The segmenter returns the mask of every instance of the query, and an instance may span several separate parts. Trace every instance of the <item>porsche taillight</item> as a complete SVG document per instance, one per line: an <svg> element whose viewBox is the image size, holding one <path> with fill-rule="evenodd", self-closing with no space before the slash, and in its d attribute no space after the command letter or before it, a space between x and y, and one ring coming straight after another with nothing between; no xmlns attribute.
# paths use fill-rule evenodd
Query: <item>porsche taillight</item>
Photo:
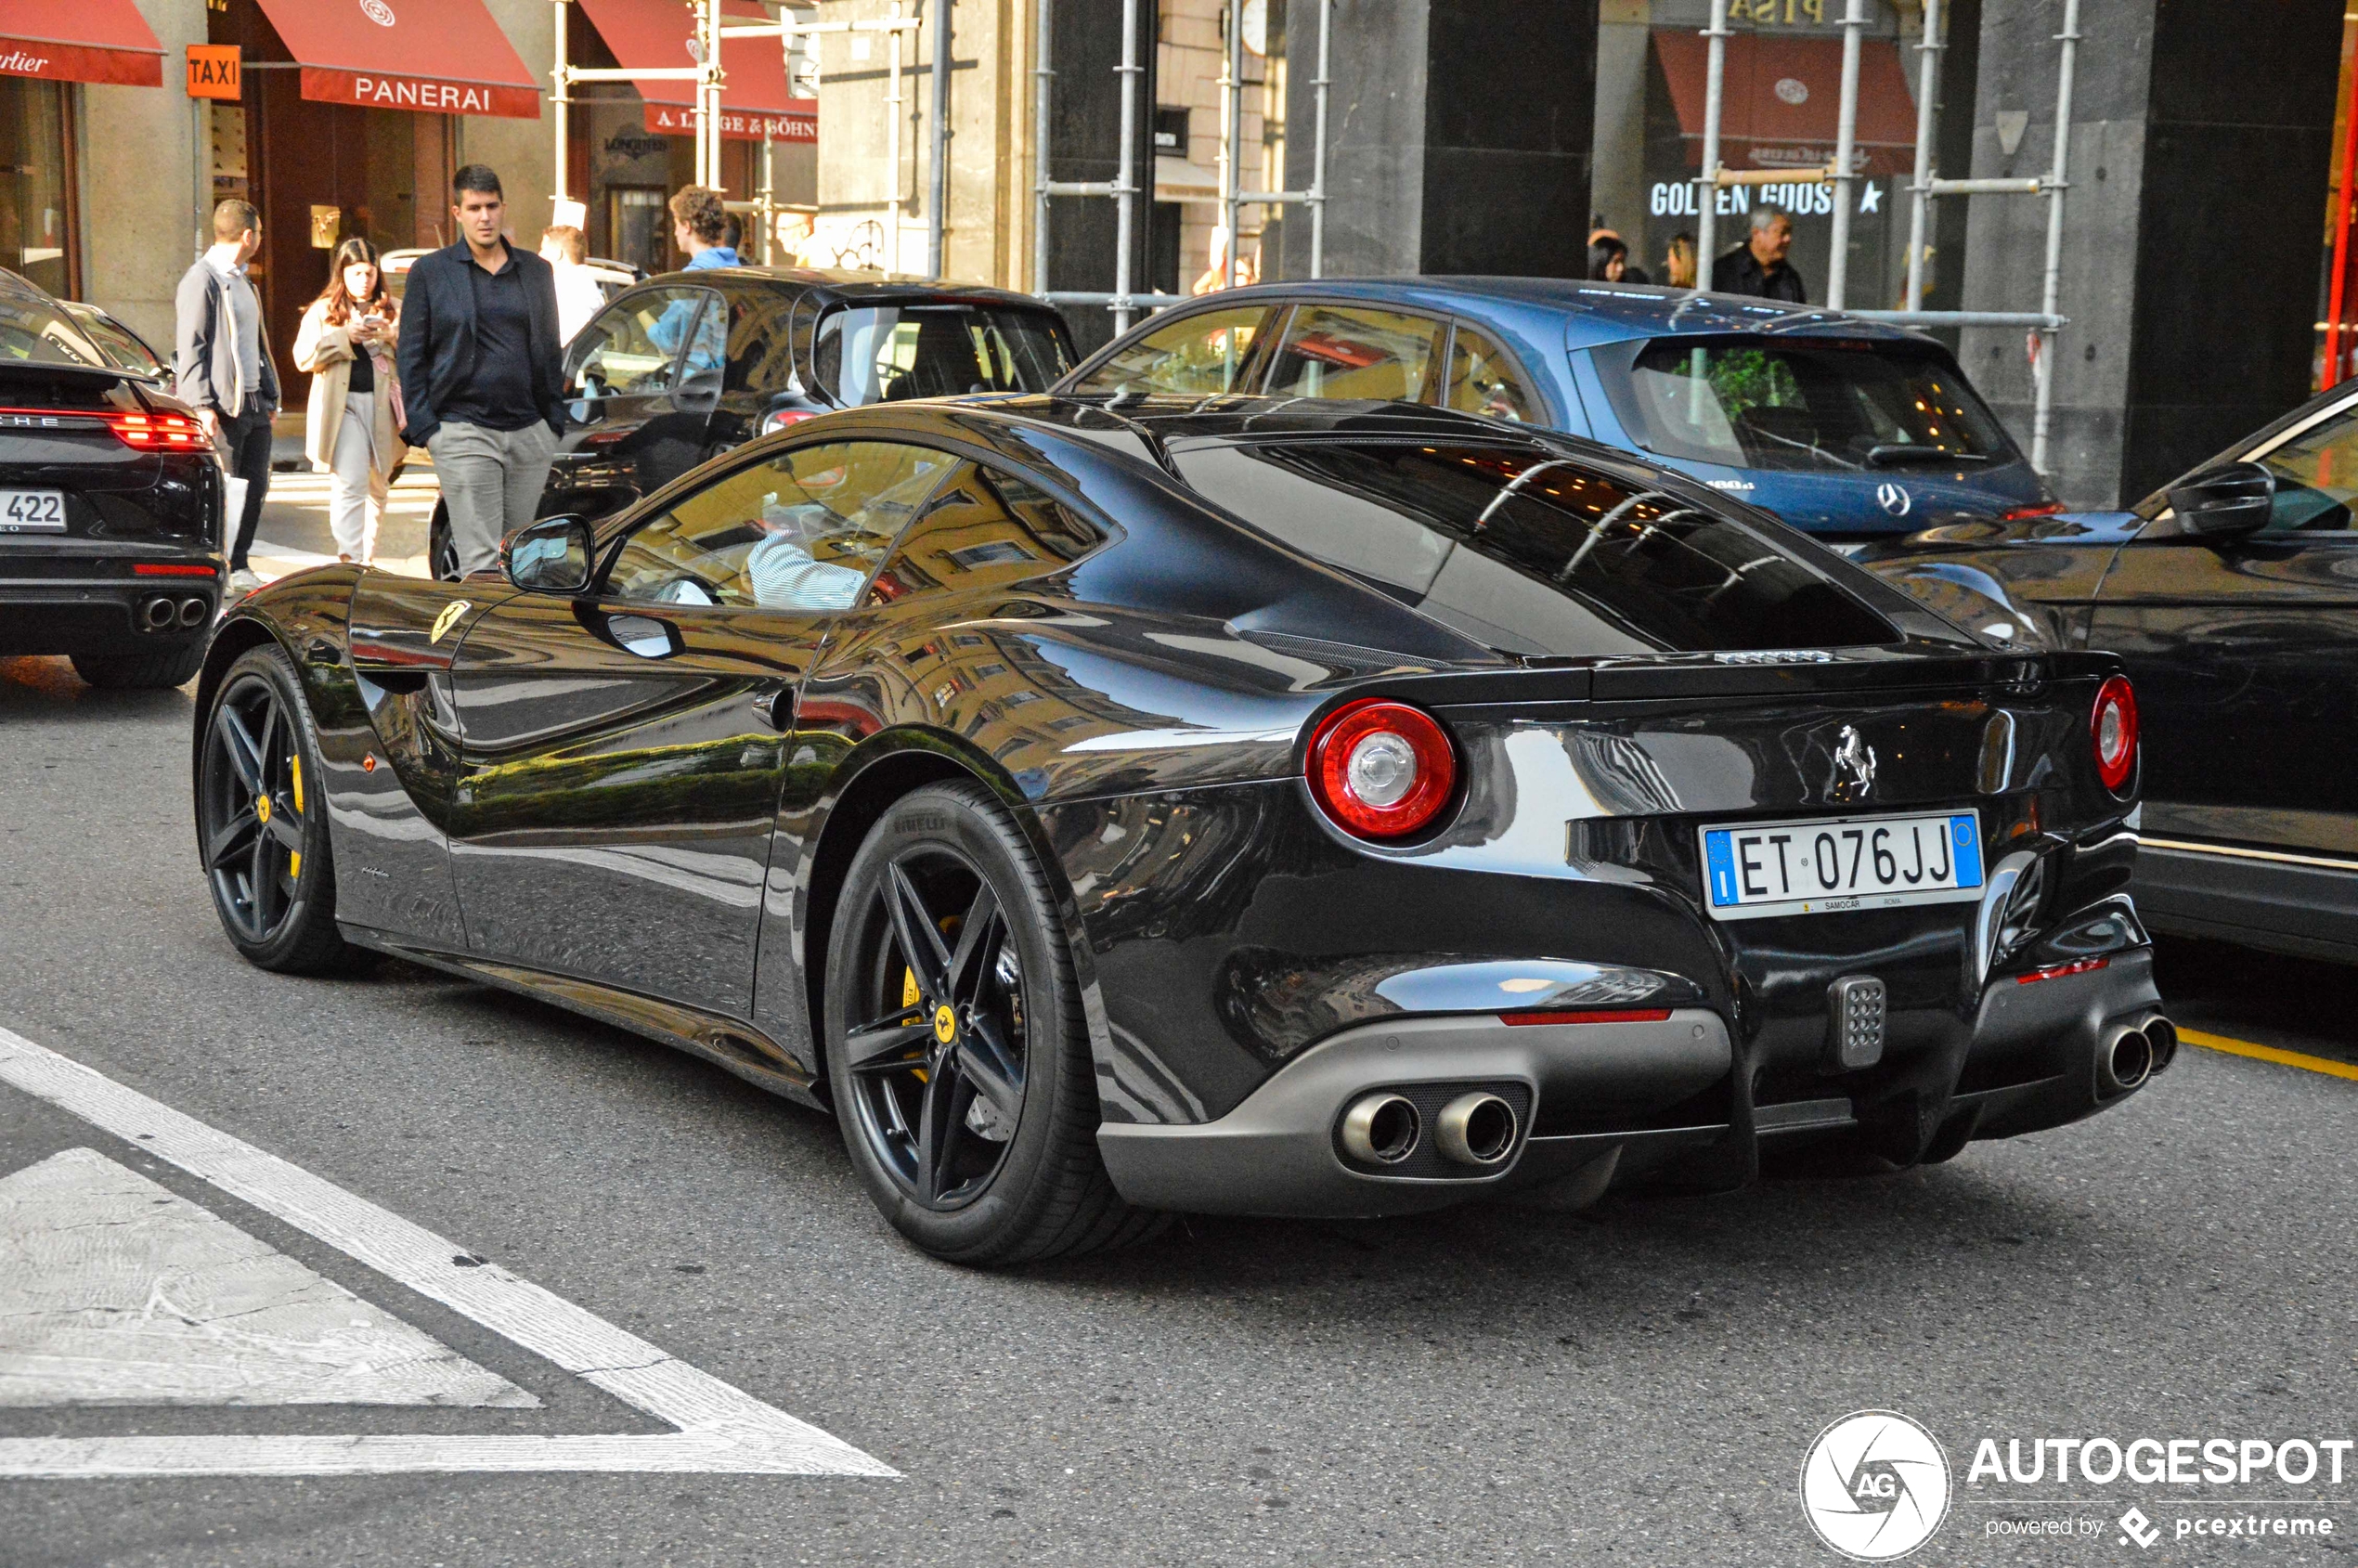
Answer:
<svg viewBox="0 0 2358 1568"><path fill-rule="evenodd" d="M2091 719L2092 745L2099 777L2108 790L2123 793L2135 771L2139 740L2138 719L2132 687L2124 676L2107 678L2098 691Z"/></svg>
<svg viewBox="0 0 2358 1568"><path fill-rule="evenodd" d="M1339 708L1318 723L1309 742L1306 771L1312 794L1325 812L1346 831L1364 838L1387 841L1411 836L1434 823L1457 791L1458 766L1454 745L1438 720L1416 706L1383 699L1365 699Z"/></svg>
<svg viewBox="0 0 2358 1568"><path fill-rule="evenodd" d="M127 446L141 451L213 451L214 445L202 423L188 415L168 411L150 413L110 412L103 416L110 430Z"/></svg>

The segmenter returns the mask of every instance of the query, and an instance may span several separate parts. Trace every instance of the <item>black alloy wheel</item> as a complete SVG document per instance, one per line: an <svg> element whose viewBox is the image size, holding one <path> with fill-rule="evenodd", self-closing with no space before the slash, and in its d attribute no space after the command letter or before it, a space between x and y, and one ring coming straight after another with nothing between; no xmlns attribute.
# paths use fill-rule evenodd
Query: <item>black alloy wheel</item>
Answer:
<svg viewBox="0 0 2358 1568"><path fill-rule="evenodd" d="M847 878L830 940L826 982L827 1067L847 1146L874 1199L900 1232L926 1251L965 1263L1013 1263L1122 1244L1158 1230L1161 1217L1128 1209L1114 1192L1096 1152L1095 1073L1070 958L1045 876L1007 809L978 784L922 789L898 803L868 835Z"/></svg>
<svg viewBox="0 0 2358 1568"><path fill-rule="evenodd" d="M227 671L204 721L196 790L199 849L217 913L231 941L248 960L266 969L311 973L333 965L350 952L334 926L332 872L316 739L293 667L276 644L246 652Z"/></svg>
<svg viewBox="0 0 2358 1568"><path fill-rule="evenodd" d="M978 1198L1003 1161L1023 1109L1027 1080L1027 1043L1020 966L997 895L984 875L953 848L928 842L888 859L873 898L882 920L871 920L870 959L856 994L875 1000L873 1017L849 1030L842 1049L855 1089L855 1106L874 1151L910 1199L931 1210L955 1210Z"/></svg>

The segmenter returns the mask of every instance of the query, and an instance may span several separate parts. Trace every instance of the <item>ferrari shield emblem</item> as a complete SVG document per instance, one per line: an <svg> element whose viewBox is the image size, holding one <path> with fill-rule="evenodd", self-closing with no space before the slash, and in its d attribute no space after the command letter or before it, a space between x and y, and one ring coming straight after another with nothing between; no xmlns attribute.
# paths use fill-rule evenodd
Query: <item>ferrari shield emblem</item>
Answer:
<svg viewBox="0 0 2358 1568"><path fill-rule="evenodd" d="M447 604L437 616L433 624L429 642L437 642L472 607L471 603L463 600L456 600Z"/></svg>

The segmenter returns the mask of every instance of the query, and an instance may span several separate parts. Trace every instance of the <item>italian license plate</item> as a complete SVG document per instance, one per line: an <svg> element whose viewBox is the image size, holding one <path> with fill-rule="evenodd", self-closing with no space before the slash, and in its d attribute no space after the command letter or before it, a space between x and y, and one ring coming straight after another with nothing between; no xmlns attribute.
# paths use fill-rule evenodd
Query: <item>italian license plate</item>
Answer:
<svg viewBox="0 0 2358 1568"><path fill-rule="evenodd" d="M1887 908L1914 904L1976 900L1983 888L1982 850L1976 817L1969 812L1705 826L1699 830L1708 907L1714 917L1724 920Z"/></svg>
<svg viewBox="0 0 2358 1568"><path fill-rule="evenodd" d="M64 532L67 524L63 492L53 490L0 489L0 533L38 532Z"/></svg>

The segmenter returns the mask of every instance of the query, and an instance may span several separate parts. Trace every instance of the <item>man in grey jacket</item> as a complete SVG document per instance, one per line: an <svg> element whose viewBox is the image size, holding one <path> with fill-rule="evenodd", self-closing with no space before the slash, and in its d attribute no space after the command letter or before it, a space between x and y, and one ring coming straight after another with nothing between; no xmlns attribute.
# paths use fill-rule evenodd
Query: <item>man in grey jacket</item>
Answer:
<svg viewBox="0 0 2358 1568"><path fill-rule="evenodd" d="M259 212L246 201L223 201L213 214L214 242L183 277L176 292L175 379L177 395L196 408L232 474L248 482L243 510L236 525L230 546L231 592L249 591L259 584L247 561L269 481L273 418L281 404L280 386L264 330L259 299L246 276L246 266L261 245Z"/></svg>

